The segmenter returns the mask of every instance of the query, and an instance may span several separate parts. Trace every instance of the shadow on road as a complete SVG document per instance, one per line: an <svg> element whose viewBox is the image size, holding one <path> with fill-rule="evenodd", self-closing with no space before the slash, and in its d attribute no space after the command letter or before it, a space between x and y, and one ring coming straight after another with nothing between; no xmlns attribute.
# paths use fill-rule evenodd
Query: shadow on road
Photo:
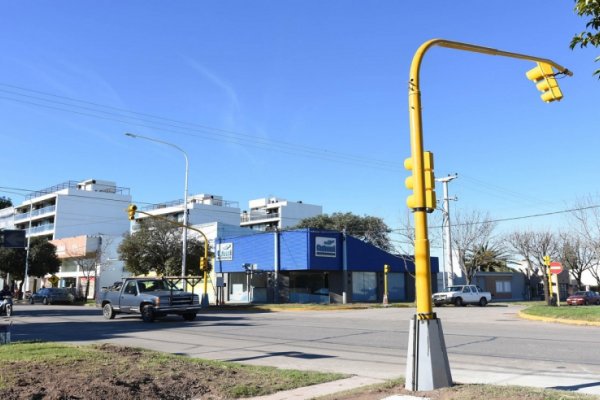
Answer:
<svg viewBox="0 0 600 400"><path fill-rule="evenodd" d="M44 308L23 306L18 308L12 318L11 335L13 341L33 341L80 342L106 340L126 336L131 333L164 331L174 328L204 328L208 326L254 326L242 315L223 315L211 312L205 314L201 313L194 321L184 321L180 316L172 315L157 319L154 323L144 323L138 315L119 314L112 320L104 320L100 308L88 307L67 307L51 306ZM81 321L80 317L95 317L88 321ZM68 321L70 317L78 320ZM55 318L56 322L51 321Z"/></svg>
<svg viewBox="0 0 600 400"><path fill-rule="evenodd" d="M600 382L591 382L589 383L566 386L561 386L549 387L548 389L560 390L567 391L577 391L581 389L593 387L600 387Z"/></svg>

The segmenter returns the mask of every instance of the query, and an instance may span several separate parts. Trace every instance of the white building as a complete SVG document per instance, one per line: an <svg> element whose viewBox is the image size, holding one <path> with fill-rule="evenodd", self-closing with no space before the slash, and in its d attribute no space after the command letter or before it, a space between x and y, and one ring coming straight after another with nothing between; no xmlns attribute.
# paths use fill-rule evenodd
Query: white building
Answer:
<svg viewBox="0 0 600 400"><path fill-rule="evenodd" d="M31 193L24 202L14 207L13 223L15 229L25 229L27 237L45 237L51 241L82 236L105 236L120 237L129 230L130 226L127 216L127 207L131 200L128 188L117 187L114 182L90 179L81 182L69 181ZM79 288L84 277L81 271L65 271L70 268L67 262L61 269L61 279L60 286L68 286L67 283L72 283ZM25 285L25 290L31 289L35 290L42 284L38 281L30 279ZM0 213L0 218L6 221L7 217ZM62 258L68 258L64 253ZM86 251L92 253L97 250Z"/></svg>
<svg viewBox="0 0 600 400"><path fill-rule="evenodd" d="M34 192L22 203L15 207L14 222L15 229L26 229L26 236L45 236L50 240L83 235L93 235L102 234L118 236L129 231L129 224L126 211L127 207L131 200L128 188L117 187L114 182L90 179L82 182L69 181L44 189Z"/></svg>
<svg viewBox="0 0 600 400"><path fill-rule="evenodd" d="M268 197L249 201L250 212L244 211L241 215L241 221L240 226L244 227L248 227L254 230L264 231L278 229L283 229L297 225L302 219L317 216L322 214L322 206L307 204L300 201L294 202L274 197Z"/></svg>
<svg viewBox="0 0 600 400"><path fill-rule="evenodd" d="M239 221L240 209L237 202L227 201L220 196L208 194L199 194L188 197L188 225L194 225L218 222L225 224L239 226ZM183 200L176 200L174 201L157 204L146 207L140 210L149 214L159 216L176 220L178 222L183 223L183 218L184 204ZM141 213L136 213L136 220L142 220L149 217Z"/></svg>

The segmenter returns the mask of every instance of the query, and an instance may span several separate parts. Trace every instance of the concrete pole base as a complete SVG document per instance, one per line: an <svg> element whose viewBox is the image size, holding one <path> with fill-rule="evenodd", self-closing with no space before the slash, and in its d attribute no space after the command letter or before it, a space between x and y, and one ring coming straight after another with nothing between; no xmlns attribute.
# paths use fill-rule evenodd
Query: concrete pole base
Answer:
<svg viewBox="0 0 600 400"><path fill-rule="evenodd" d="M200 303L202 307L208 307L209 305L209 301L208 294L204 293L206 294L202 294L201 301L201 303Z"/></svg>
<svg viewBox="0 0 600 400"><path fill-rule="evenodd" d="M442 329L441 320L436 318L419 320L416 315L410 320L409 335L409 340L406 364L406 377L405 388L410 391L427 391L445 387L450 387L453 383Z"/></svg>

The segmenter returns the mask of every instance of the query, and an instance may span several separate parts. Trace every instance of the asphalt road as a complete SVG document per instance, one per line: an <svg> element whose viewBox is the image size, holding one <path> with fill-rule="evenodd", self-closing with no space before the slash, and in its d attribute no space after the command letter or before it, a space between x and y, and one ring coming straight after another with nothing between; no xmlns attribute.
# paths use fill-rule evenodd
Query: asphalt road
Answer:
<svg viewBox="0 0 600 400"><path fill-rule="evenodd" d="M341 311L227 312L211 311L201 315L193 322L186 322L174 315L150 324L143 323L138 317L118 315L113 321L103 320L100 309L72 306L15 305L11 340L44 340L76 343L109 342L146 348L197 357L287 368L342 372L366 377L387 379L404 375L409 322L414 310L395 308ZM434 309L442 321L453 379L457 382L474 383L512 384L560 389L600 394L600 327L575 326L522 320L517 317L519 306L492 305L487 307L444 307Z"/></svg>

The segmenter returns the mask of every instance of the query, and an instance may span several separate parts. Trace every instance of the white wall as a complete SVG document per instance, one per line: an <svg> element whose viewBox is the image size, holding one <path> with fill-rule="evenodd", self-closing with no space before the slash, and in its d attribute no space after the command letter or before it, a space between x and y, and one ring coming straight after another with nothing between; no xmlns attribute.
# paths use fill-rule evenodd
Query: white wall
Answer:
<svg viewBox="0 0 600 400"><path fill-rule="evenodd" d="M95 235L102 234L119 236L129 231L130 222L127 217L127 207L131 200L131 196L127 196L96 192L89 192L78 190L69 190L68 194L58 194L56 204L56 211L54 224L55 228L54 239L84 235Z"/></svg>

